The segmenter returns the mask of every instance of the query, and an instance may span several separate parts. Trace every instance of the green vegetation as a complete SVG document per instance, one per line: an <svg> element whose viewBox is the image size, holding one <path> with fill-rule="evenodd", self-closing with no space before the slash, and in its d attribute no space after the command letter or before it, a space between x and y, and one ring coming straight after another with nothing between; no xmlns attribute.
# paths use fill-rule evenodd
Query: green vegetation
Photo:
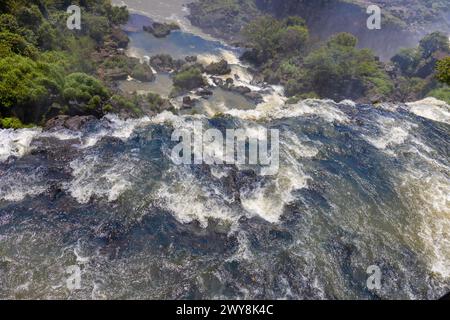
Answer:
<svg viewBox="0 0 450 320"><path fill-rule="evenodd" d="M391 65L380 62L370 49L358 49L358 38L348 33L337 33L325 43L321 44L310 40L308 29L303 20L297 17L289 17L279 20L269 16L262 16L247 24L242 33L247 42L249 50L243 54L242 59L255 65L261 75L261 80L271 83L283 84L290 103L309 97L328 98L337 100L350 99L367 102L389 101L387 100L402 101L418 99L431 95L448 100L449 59L445 58L438 62L440 58L450 55L449 43L446 36L438 32L431 33L423 38L417 48L403 49L392 58ZM436 80L442 81L440 85Z"/></svg>
<svg viewBox="0 0 450 320"><path fill-rule="evenodd" d="M196 67L188 67L181 70L174 76L173 81L175 90L182 91L188 91L205 85L206 81L204 78L200 69Z"/></svg>
<svg viewBox="0 0 450 320"><path fill-rule="evenodd" d="M397 96L403 101L408 100L419 99L427 96L431 96L449 102L450 100L450 89L448 88L450 76L450 50L448 38L443 34L439 32L434 32L424 37L420 42L418 48L403 49L396 55L391 60L394 65L397 69L398 76L397 91L396 89Z"/></svg>
<svg viewBox="0 0 450 320"><path fill-rule="evenodd" d="M179 25L173 22L169 23L161 23L155 22L150 26L145 26L144 25L143 30L152 34L157 38L163 38L169 35L172 31L180 29Z"/></svg>
<svg viewBox="0 0 450 320"><path fill-rule="evenodd" d="M450 56L447 57L437 62L436 71L436 76L439 81L450 86Z"/></svg>
<svg viewBox="0 0 450 320"><path fill-rule="evenodd" d="M7 118L1 118L0 121L0 127L6 129L19 129L28 127L30 127L25 125L17 118L13 117L9 117Z"/></svg>
<svg viewBox="0 0 450 320"><path fill-rule="evenodd" d="M268 16L263 16L245 27L243 33L252 49L243 55L243 59L258 65L265 80L271 83L281 83L285 86L287 97L317 97L339 99L350 98L357 99L362 97L371 96L375 98L388 95L392 92L394 85L385 72L382 65L370 50L364 49L357 49L357 38L347 33L338 34L333 37L325 44L318 47L309 41L309 32L303 20L297 17L289 17L280 21Z"/></svg>
<svg viewBox="0 0 450 320"><path fill-rule="evenodd" d="M115 7L107 0L86 0L73 3L80 5L83 13L81 30L69 30L66 25L68 15L65 10L71 3L58 0L3 0L0 5L0 128L18 128L30 125L41 125L50 117L59 114L90 114L99 116L112 110L119 112L123 111L132 115L142 114L140 106L135 104L135 100L120 95L111 81L118 80L109 75L125 74L125 79L128 74L140 80L149 81L153 79L153 74L149 66L142 64L136 59L128 58L117 49L125 47L129 38L117 27L127 22L129 15L126 7ZM131 103L117 103L131 100Z"/></svg>

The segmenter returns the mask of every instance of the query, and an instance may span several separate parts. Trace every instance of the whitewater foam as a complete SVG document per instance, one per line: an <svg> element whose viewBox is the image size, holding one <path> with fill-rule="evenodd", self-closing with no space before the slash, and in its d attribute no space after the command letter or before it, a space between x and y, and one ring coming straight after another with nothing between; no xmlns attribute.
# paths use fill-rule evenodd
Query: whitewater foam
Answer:
<svg viewBox="0 0 450 320"><path fill-rule="evenodd" d="M41 133L41 129L21 129L17 130L9 129L0 129L0 162L6 161L10 156L21 157L30 151L30 145L34 138Z"/></svg>
<svg viewBox="0 0 450 320"><path fill-rule="evenodd" d="M408 103L406 104L410 111L419 116L435 121L450 124L450 106L446 103L437 99L432 97L429 97L422 100L414 102Z"/></svg>

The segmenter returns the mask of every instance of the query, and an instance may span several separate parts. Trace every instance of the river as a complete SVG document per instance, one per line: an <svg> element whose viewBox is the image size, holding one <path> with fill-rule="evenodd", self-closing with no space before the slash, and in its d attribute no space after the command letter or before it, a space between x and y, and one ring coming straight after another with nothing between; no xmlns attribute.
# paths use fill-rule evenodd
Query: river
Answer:
<svg viewBox="0 0 450 320"><path fill-rule="evenodd" d="M177 115L167 112L151 117L123 120L112 114L79 130L44 132L40 129L0 130L0 298L45 299L413 299L437 299L450 289L450 106L433 99L406 104L357 105L351 101L307 100L291 105L286 104L280 87L257 88L266 100L256 106L241 105L242 101L219 92L193 115ZM191 128L194 122L201 122L204 129L241 128L250 136L259 136L262 129L278 129L280 133L280 167L277 174L269 176L251 168L229 165L175 165L169 153L176 143L170 140L174 129ZM179 45L179 37L191 42L202 59L228 58L243 85L251 86L248 72L237 60L233 49L210 39L203 39L208 46L217 46L217 50L197 51L199 33L190 34L188 28L173 38L168 38L166 45ZM127 1L131 7L158 17L185 12L180 5L185 1ZM381 272L381 287L374 290L367 287L369 266L377 266ZM68 270L74 266L80 270L81 287L74 291L67 286ZM129 51L141 56L152 52L142 34L134 34L140 45L132 45Z"/></svg>

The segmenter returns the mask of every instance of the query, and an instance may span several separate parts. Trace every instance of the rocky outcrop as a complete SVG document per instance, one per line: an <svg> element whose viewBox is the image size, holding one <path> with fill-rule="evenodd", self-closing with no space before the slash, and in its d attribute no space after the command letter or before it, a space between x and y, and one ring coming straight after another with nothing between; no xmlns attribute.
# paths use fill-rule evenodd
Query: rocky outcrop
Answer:
<svg viewBox="0 0 450 320"><path fill-rule="evenodd" d="M226 60L222 59L221 61L214 63L212 63L205 67L205 72L212 75L225 75L231 73L231 69Z"/></svg>
<svg viewBox="0 0 450 320"><path fill-rule="evenodd" d="M91 122L96 121L96 118L93 116L73 116L73 117L66 115L61 115L53 118L47 121L43 129L47 131L66 129L74 131L78 131L86 125Z"/></svg>
<svg viewBox="0 0 450 320"><path fill-rule="evenodd" d="M172 72L180 69L186 62L187 61L173 59L169 54L160 54L158 55L152 56L150 59L150 65L158 72Z"/></svg>
<svg viewBox="0 0 450 320"><path fill-rule="evenodd" d="M154 36L158 38L163 38L169 35L170 35L171 32L175 30L179 30L180 28L177 24L173 23L165 23L153 22L153 24L151 25L145 26L144 25L143 30L150 33Z"/></svg>

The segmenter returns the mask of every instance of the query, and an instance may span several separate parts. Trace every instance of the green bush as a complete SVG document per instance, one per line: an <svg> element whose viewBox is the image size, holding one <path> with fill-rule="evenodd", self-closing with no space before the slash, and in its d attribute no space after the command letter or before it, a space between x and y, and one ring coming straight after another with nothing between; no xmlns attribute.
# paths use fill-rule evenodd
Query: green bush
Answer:
<svg viewBox="0 0 450 320"><path fill-rule="evenodd" d="M15 117L8 117L6 118L0 118L0 127L4 129L19 129L29 127L25 125L17 118Z"/></svg>
<svg viewBox="0 0 450 320"><path fill-rule="evenodd" d="M450 105L450 88L448 87L443 87L445 88L441 88L435 89L431 91L427 94L427 97L433 97L440 100L444 101L448 104Z"/></svg>
<svg viewBox="0 0 450 320"><path fill-rule="evenodd" d="M63 75L63 69L59 66L40 62L36 62L28 58L16 55L0 59L0 107L7 108L16 107L33 108L37 108L49 102L52 94L58 94L62 88L64 80Z"/></svg>
<svg viewBox="0 0 450 320"><path fill-rule="evenodd" d="M76 101L79 103L90 103L92 99L96 96L101 99L107 98L108 94L108 90L100 81L93 77L83 73L73 73L66 77L64 86L63 95L66 101Z"/></svg>
<svg viewBox="0 0 450 320"><path fill-rule="evenodd" d="M450 85L450 56L438 61L436 68L436 78L441 82L445 84Z"/></svg>
<svg viewBox="0 0 450 320"><path fill-rule="evenodd" d="M173 80L174 86L186 90L191 90L202 86L206 84L206 80L203 77L201 70L195 67L191 67L191 68L186 69L176 74Z"/></svg>

